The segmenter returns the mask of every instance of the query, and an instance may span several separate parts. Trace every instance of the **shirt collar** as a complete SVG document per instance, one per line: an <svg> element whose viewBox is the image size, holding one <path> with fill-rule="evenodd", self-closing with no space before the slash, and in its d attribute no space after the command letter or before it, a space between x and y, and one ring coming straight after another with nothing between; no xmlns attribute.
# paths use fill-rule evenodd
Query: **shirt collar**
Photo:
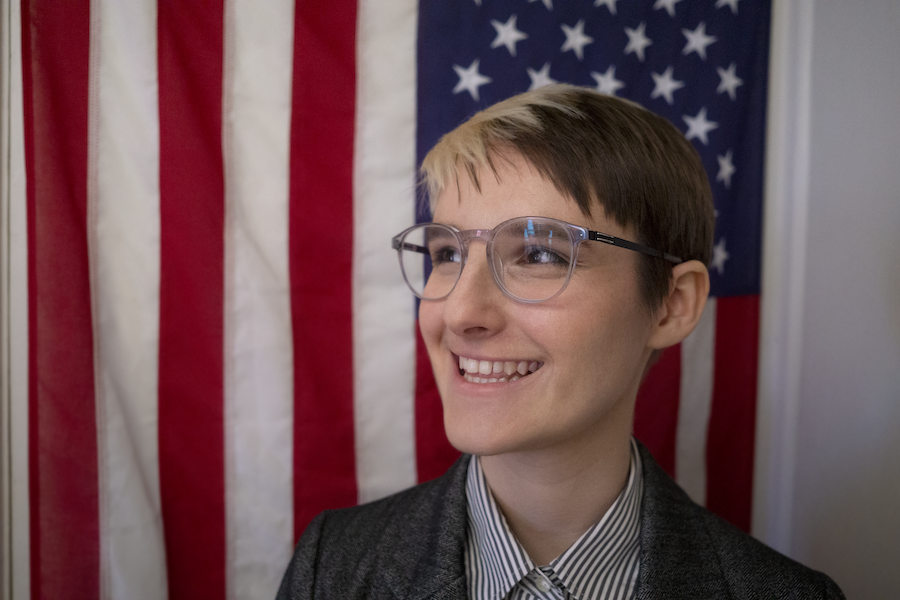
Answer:
<svg viewBox="0 0 900 600"><path fill-rule="evenodd" d="M572 546L547 565L572 596L581 600L605 597L611 586L633 585L630 574L636 574L639 555L640 506L643 489L643 473L636 442L632 438L629 473L626 486L601 519L587 530ZM477 455L469 463L466 488L468 503L468 539L465 560L470 598L505 598L519 582L537 567L512 533L487 484Z"/></svg>

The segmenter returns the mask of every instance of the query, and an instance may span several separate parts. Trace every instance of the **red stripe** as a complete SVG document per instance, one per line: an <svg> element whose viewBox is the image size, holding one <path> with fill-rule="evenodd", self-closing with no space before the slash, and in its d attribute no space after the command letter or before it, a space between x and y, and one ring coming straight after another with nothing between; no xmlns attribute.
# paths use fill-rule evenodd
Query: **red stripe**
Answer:
<svg viewBox="0 0 900 600"><path fill-rule="evenodd" d="M90 24L89 1L59 3L22 0L22 18L25 138L28 216L29 288L29 449L31 526L31 589L33 598L95 598L99 596L99 546L98 469L87 217L89 40Z"/></svg>
<svg viewBox="0 0 900 600"><path fill-rule="evenodd" d="M159 68L161 261L159 379L159 450L161 497L166 548L169 598L225 598L225 534L223 397L224 189L221 130L224 7L222 0L191 2L161 1L158 7L158 54Z"/></svg>
<svg viewBox="0 0 900 600"><path fill-rule="evenodd" d="M431 364L418 326L416 326L416 365L415 410L417 471L419 483L441 476L461 454L449 443L444 429L442 404L434 378Z"/></svg>
<svg viewBox="0 0 900 600"><path fill-rule="evenodd" d="M640 388L636 402L634 428L635 436L645 444L662 468L674 478L675 472L676 436L680 394L681 360L681 344L663 350L660 358L651 368Z"/></svg>
<svg viewBox="0 0 900 600"><path fill-rule="evenodd" d="M350 0L297 0L295 11L289 210L291 301L294 342L294 517L295 535L299 535L316 514L325 508L352 505L357 501L353 415L352 301L353 202L352 177L355 106L356 1Z"/></svg>
<svg viewBox="0 0 900 600"><path fill-rule="evenodd" d="M759 295L718 299L717 308L713 396L707 444L707 507L745 531L749 531L751 523L755 428L758 355Z"/></svg>

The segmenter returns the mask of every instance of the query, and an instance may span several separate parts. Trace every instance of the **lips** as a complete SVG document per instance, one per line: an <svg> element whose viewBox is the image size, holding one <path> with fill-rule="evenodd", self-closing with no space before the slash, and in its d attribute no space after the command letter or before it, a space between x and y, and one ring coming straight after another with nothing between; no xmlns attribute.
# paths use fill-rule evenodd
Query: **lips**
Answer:
<svg viewBox="0 0 900 600"><path fill-rule="evenodd" d="M515 381L536 371L543 366L542 362L525 360L515 361L497 361L481 360L459 356L459 364L460 374L468 381L474 383L505 383Z"/></svg>

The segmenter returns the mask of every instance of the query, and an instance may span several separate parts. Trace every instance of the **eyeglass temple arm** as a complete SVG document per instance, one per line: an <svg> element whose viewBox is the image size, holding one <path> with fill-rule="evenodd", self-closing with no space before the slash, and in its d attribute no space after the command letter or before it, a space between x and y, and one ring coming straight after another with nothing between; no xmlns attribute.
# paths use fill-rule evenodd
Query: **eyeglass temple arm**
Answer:
<svg viewBox="0 0 900 600"><path fill-rule="evenodd" d="M626 248L645 254L663 259L677 264L683 262L682 259L673 255L639 244L620 238L599 232L588 230L588 239Z"/></svg>
<svg viewBox="0 0 900 600"><path fill-rule="evenodd" d="M401 243L399 239L395 238L392 241L392 248L396 250L400 250L400 249L418 252L418 253L427 254L429 253L427 248L406 242Z"/></svg>

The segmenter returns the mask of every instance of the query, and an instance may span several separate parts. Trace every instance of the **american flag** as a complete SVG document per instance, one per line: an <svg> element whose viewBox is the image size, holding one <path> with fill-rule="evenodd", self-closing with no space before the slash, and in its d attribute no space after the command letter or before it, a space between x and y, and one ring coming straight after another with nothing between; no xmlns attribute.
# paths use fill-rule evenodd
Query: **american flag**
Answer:
<svg viewBox="0 0 900 600"><path fill-rule="evenodd" d="M317 511L368 501L440 474L457 455L443 436L439 401L415 324L415 302L403 283L389 239L418 219L414 168L436 139L484 105L553 80L592 86L637 101L672 120L696 145L710 174L718 212L712 300L696 334L657 363L640 395L635 432L694 496L747 530L750 516L759 292L761 188L769 3L753 0L563 0L331 1L173 0L25 0L10 3L10 67L8 190L8 379L11 462L11 591L14 598L252 598L273 597L296 539Z"/></svg>
<svg viewBox="0 0 900 600"><path fill-rule="evenodd" d="M712 298L695 335L681 345L666 352L648 377L639 396L635 432L650 447L657 459L694 497L747 531L750 527L755 419L763 163L770 3L747 0L603 0L571 2L556 0L461 0L452 2L421 2L418 36L418 97L417 154L419 161L441 136L478 110L514 94L555 82L573 83L632 100L669 119L694 143L710 176L717 216L715 242L710 269ZM435 434L423 439L441 439Z"/></svg>

